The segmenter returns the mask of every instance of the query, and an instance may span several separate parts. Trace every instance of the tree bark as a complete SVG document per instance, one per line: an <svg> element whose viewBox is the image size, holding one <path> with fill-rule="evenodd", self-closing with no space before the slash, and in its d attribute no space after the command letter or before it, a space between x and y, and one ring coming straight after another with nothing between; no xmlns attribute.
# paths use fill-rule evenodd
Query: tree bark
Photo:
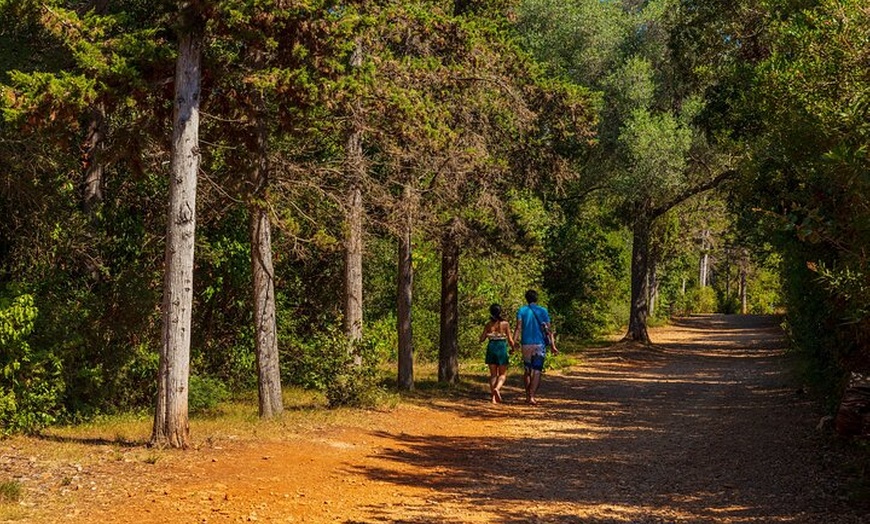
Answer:
<svg viewBox="0 0 870 524"><path fill-rule="evenodd" d="M283 407L277 339L276 312L271 237L271 224L264 201L268 187L268 133L262 118L258 115L257 128L257 157L255 167L251 173L251 196L249 200L251 256L255 334L255 344L258 380L259 416L263 418L270 418L283 412Z"/></svg>
<svg viewBox="0 0 870 524"><path fill-rule="evenodd" d="M179 48L175 78L175 102L166 240L164 290L162 309L163 334L159 365L157 402L151 444L159 446L166 445L177 448L187 448L189 443L188 401L191 312L192 307L197 173L199 166L198 133L201 72L202 31L198 25L182 31L179 37Z"/></svg>
<svg viewBox="0 0 870 524"><path fill-rule="evenodd" d="M397 326L398 332L398 388L404 390L413 390L414 384L412 321L413 279L412 250L411 238L412 234L412 218L410 210L411 188L407 184L403 191L403 199L406 209L398 244Z"/></svg>
<svg viewBox="0 0 870 524"><path fill-rule="evenodd" d="M103 190L104 168L102 152L104 148L105 130L105 107L101 102L92 107L88 126L87 137L84 143L82 160L85 167L83 196L82 203L85 213L91 213L96 205L103 201Z"/></svg>
<svg viewBox="0 0 870 524"><path fill-rule="evenodd" d="M346 171L351 182L348 194L347 211L347 232L345 250L345 332L351 345L350 351L354 351L356 344L362 337L363 315L363 269L362 265L363 243L363 209L361 185L364 178L365 166L362 148L362 132L357 113L353 118L346 144ZM359 68L362 64L362 44L358 40L350 64L352 68ZM361 356L355 353L354 363L361 366Z"/></svg>
<svg viewBox="0 0 870 524"><path fill-rule="evenodd" d="M349 191L348 200L347 228L345 270L345 332L352 345L359 341L362 337L363 310L362 312L363 296L362 250L363 218L362 193L360 187L356 186Z"/></svg>
<svg viewBox="0 0 870 524"><path fill-rule="evenodd" d="M629 325L624 340L635 341L649 344L650 340L647 328L648 308L648 298L649 294L648 285L649 248L651 221L645 217L639 217L633 227L633 241L631 265L631 299Z"/></svg>
<svg viewBox="0 0 870 524"><path fill-rule="evenodd" d="M445 232L442 239L442 256L440 336L438 382L455 383L459 381L458 357L458 297L459 259L460 251L456 236L455 220Z"/></svg>
<svg viewBox="0 0 870 524"><path fill-rule="evenodd" d="M708 283L709 263L709 244L708 239L710 232L706 229L701 232L701 254L699 262L699 288L706 288Z"/></svg>

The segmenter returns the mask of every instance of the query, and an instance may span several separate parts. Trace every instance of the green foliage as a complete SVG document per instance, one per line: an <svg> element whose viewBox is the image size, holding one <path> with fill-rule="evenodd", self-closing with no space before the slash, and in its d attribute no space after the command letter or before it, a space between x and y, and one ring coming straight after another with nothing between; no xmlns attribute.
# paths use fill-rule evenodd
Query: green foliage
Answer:
<svg viewBox="0 0 870 524"><path fill-rule="evenodd" d="M832 391L836 389L843 370L870 370L870 316L867 311L868 265L864 247L870 244L870 216L868 212L870 128L866 117L870 79L867 68L870 15L862 1L821 1L803 8L791 6L781 9L771 21L767 36L769 52L757 63L753 95L739 107L758 116L759 137L753 145L754 161L747 173L737 197L756 222L760 222L782 256L787 323L794 345L813 361Z"/></svg>
<svg viewBox="0 0 870 524"><path fill-rule="evenodd" d="M343 366L337 369L330 375L326 390L327 401L330 407L360 407L369 408L377 406L384 393L378 384L377 368L373 366L357 366L347 361Z"/></svg>
<svg viewBox="0 0 870 524"><path fill-rule="evenodd" d="M188 406L190 413L207 413L212 411L223 401L229 397L229 392L222 381L212 378L207 377L203 378L192 374L189 378L189 383Z"/></svg>
<svg viewBox="0 0 870 524"><path fill-rule="evenodd" d="M381 361L370 339L366 339L358 346L352 349L347 338L337 325L318 332L308 341L300 341L288 351L282 352L282 381L324 391L330 407L348 406L359 407L371 407L376 405L382 393L378 384L378 371ZM361 355L361 363L355 363L355 354Z"/></svg>
<svg viewBox="0 0 870 524"><path fill-rule="evenodd" d="M551 313L561 320L558 330L587 340L620 328L628 315L630 247L626 232L606 211L602 202L588 202L578 206L561 227L556 229L549 240L546 268L544 272L544 283L550 294Z"/></svg>
<svg viewBox="0 0 870 524"><path fill-rule="evenodd" d="M27 340L33 329L37 313L32 295L6 292L0 294L0 425L3 433L17 431L35 431L55 421L60 410L58 403L64 387L60 371L60 363L54 355L33 351Z"/></svg>
<svg viewBox="0 0 870 524"><path fill-rule="evenodd" d="M781 257L775 254L760 262L755 269L747 278L748 312L752 314L762 314L766 315L777 314L783 310L781 264Z"/></svg>
<svg viewBox="0 0 870 524"><path fill-rule="evenodd" d="M566 77L579 84L592 83L606 75L624 43L630 29L629 18L617 2L602 2L598 0L581 0L568 2L559 0L527 0L520 3L517 12L517 29L526 48L537 57L555 74Z"/></svg>
<svg viewBox="0 0 870 524"><path fill-rule="evenodd" d="M398 358L397 354L398 344L397 319L395 313L391 312L373 321L366 322L364 330L365 352L371 355L373 362L393 362Z"/></svg>
<svg viewBox="0 0 870 524"><path fill-rule="evenodd" d="M699 314L714 313L718 311L718 304L716 292L712 287L707 286L702 288L692 288L687 291L685 309L682 314Z"/></svg>

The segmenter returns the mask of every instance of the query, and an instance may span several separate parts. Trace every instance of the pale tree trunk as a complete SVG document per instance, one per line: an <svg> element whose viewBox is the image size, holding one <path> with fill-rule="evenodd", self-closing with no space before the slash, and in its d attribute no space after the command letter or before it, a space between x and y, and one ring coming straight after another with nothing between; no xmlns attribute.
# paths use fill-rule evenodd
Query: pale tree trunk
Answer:
<svg viewBox="0 0 870 524"><path fill-rule="evenodd" d="M631 299L629 325L624 340L635 341L649 344L650 340L647 327L649 290L648 289L648 280L649 248L651 225L649 219L641 216L633 226L633 241L631 265Z"/></svg>
<svg viewBox="0 0 870 524"><path fill-rule="evenodd" d="M412 215L410 210L411 190L410 185L406 185L403 191L403 199L405 210L398 245L397 319L398 339L398 387L403 390L412 390L414 385L412 321L413 277L412 252Z"/></svg>
<svg viewBox="0 0 870 524"><path fill-rule="evenodd" d="M650 262L649 276L649 280L648 284L649 288L649 317L655 317L655 308L657 299L658 291L657 265L654 260Z"/></svg>
<svg viewBox="0 0 870 524"><path fill-rule="evenodd" d="M460 251L457 236L456 219L448 227L443 236L442 243L440 336L438 382L455 383L459 381L458 357L458 297L459 263Z"/></svg>
<svg viewBox="0 0 870 524"><path fill-rule="evenodd" d="M709 268L709 244L708 242L709 230L702 230L701 247L702 251L699 262L699 288L707 288Z"/></svg>
<svg viewBox="0 0 870 524"><path fill-rule="evenodd" d="M361 185L365 175L365 165L362 148L362 131L359 122L359 109L357 106L350 132L346 144L346 171L351 182L348 194L346 223L345 262L345 332L351 345L351 350L355 351L356 343L362 339L363 315L363 269L362 265L363 245L363 218L364 214ZM362 44L358 40L350 64L352 68L359 68L362 64ZM354 363L361 366L361 356L355 353Z"/></svg>
<svg viewBox="0 0 870 524"><path fill-rule="evenodd" d="M256 168L251 172L250 231L256 357L258 376L259 417L270 418L283 412L283 406L277 338L274 280L271 239L271 225L265 202L268 185L268 134L261 116L258 116L257 129L257 150Z"/></svg>
<svg viewBox="0 0 870 524"><path fill-rule="evenodd" d="M706 252L701 255L699 262L699 287L702 288L708 287L707 286L708 266L709 256Z"/></svg>
<svg viewBox="0 0 870 524"><path fill-rule="evenodd" d="M187 448L189 443L188 395L194 255L196 194L197 176L199 165L198 135L201 69L202 31L199 26L183 31L179 38L179 49L175 78L175 102L167 225L165 263L164 292L162 307L163 336L159 362L157 402L151 444L159 446L167 445L177 448Z"/></svg>

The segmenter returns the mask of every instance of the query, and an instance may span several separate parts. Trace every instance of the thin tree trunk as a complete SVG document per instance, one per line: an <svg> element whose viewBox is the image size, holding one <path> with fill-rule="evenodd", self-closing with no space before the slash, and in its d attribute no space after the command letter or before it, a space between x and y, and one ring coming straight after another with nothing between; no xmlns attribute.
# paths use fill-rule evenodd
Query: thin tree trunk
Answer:
<svg viewBox="0 0 870 524"><path fill-rule="evenodd" d="M403 198L406 208L405 215L399 240L398 255L397 321L398 337L398 387L403 390L412 390L414 385L412 319L413 279L412 250L411 240L412 234L412 219L410 210L411 188L407 184L403 191Z"/></svg>
<svg viewBox="0 0 870 524"><path fill-rule="evenodd" d="M726 252L725 269L725 295L726 299L730 302L731 296L731 260L732 253L730 250Z"/></svg>
<svg viewBox="0 0 870 524"><path fill-rule="evenodd" d="M746 315L748 312L748 308L747 285L747 274L745 267L741 267L740 271L739 282L739 291L741 306L741 314Z"/></svg>
<svg viewBox="0 0 870 524"><path fill-rule="evenodd" d="M82 160L85 167L84 183L82 204L86 213L91 213L96 205L103 201L103 190L104 168L102 152L104 148L105 130L105 107L101 102L92 108L87 133L87 137L84 143Z"/></svg>
<svg viewBox="0 0 870 524"><path fill-rule="evenodd" d="M157 403L151 445L185 448L189 445L188 398L191 313L192 309L196 195L197 176L200 158L198 144L202 35L200 27L197 23L192 29L183 30L179 38L179 49L175 79L175 106L174 117L165 260L164 294L162 308L163 331L159 367Z"/></svg>
<svg viewBox="0 0 870 524"><path fill-rule="evenodd" d="M706 252L701 255L699 263L699 287L703 288L707 287L708 265L709 256Z"/></svg>
<svg viewBox="0 0 870 524"><path fill-rule="evenodd" d="M699 287L703 288L707 287L708 282L709 250L709 244L708 240L709 234L708 230L702 230L701 247L702 251L699 262Z"/></svg>
<svg viewBox="0 0 870 524"><path fill-rule="evenodd" d="M649 345L650 341L647 327L648 307L648 282L647 278L649 258L649 246L651 225L648 219L640 217L633 227L633 242L631 266L631 295L630 314L628 331L623 340L638 341Z"/></svg>
<svg viewBox="0 0 870 524"><path fill-rule="evenodd" d="M442 382L455 383L459 381L458 357L458 297L459 259L460 251L456 236L455 222L449 226L442 239L442 255L440 337L438 381Z"/></svg>
<svg viewBox="0 0 870 524"><path fill-rule="evenodd" d="M362 265L363 245L363 209L361 183L364 177L365 167L362 146L362 128L356 120L360 116L356 114L346 144L346 169L351 182L347 205L347 231L345 251L345 332L351 345L351 351L362 337L363 315L363 269ZM358 41L351 60L351 67L356 68L362 66L362 44ZM355 353L354 360L357 365L361 365L361 356Z"/></svg>
<svg viewBox="0 0 870 524"><path fill-rule="evenodd" d="M649 277L649 317L655 317L655 308L657 299L658 291L657 264L653 261L650 262Z"/></svg>
<svg viewBox="0 0 870 524"><path fill-rule="evenodd" d="M277 338L276 315L270 220L264 202L268 186L268 135L263 120L258 116L257 129L257 153L256 168L251 172L250 233L256 356L258 378L259 417L270 418L283 412L283 406Z"/></svg>

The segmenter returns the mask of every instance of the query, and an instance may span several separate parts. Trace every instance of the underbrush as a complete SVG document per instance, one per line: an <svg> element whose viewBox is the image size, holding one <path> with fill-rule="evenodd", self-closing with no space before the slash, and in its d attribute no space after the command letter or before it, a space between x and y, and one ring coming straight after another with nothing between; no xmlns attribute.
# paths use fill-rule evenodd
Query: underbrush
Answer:
<svg viewBox="0 0 870 524"><path fill-rule="evenodd" d="M398 392L396 388L396 363L385 363L367 368L368 382L374 387L356 388L353 383L354 377L348 374L336 380L348 382L329 384L323 390L293 386L283 386L284 411L279 417L261 421L258 416L256 389L230 394L208 381L192 380L191 394L196 400L192 402L190 411L191 443L194 448L213 446L222 441L261 439L278 440L311 430L331 426L368 424L365 413L394 410L403 402L425 402L441 399L455 400L487 398L489 370L480 357L460 361L460 382L456 384L439 383L437 379L438 362L415 362L415 389L411 392ZM139 448L141 456L125 457L151 464L159 462L164 451L146 449L153 423L153 415L148 409L135 412L100 416L79 424L51 427L42 431L38 438L69 443L98 443L126 448ZM569 338L560 341L560 356L548 355L545 372L556 372L578 363L585 347L578 341ZM523 369L519 352L512 352L508 374L509 384L520 385ZM365 395L365 398L345 398L337 403L331 395Z"/></svg>

